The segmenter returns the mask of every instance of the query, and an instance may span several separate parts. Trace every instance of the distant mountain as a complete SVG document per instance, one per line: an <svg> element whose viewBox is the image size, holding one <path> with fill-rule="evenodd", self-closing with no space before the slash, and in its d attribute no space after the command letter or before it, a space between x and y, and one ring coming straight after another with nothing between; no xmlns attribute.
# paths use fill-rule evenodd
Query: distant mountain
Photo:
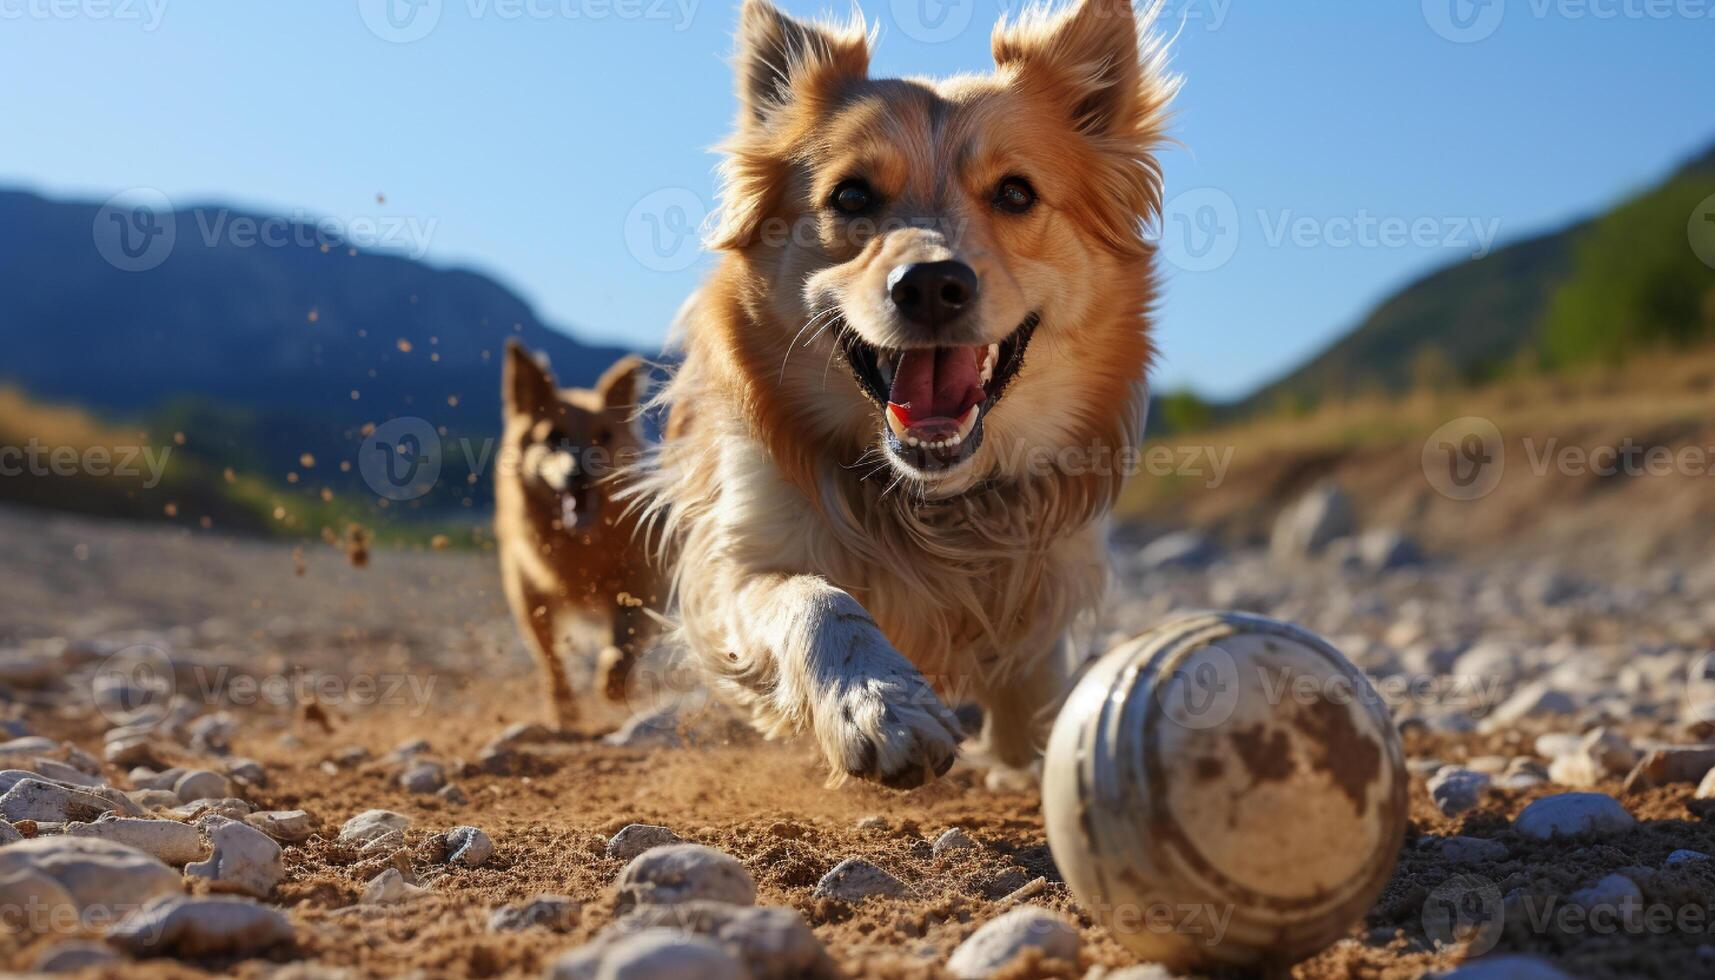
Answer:
<svg viewBox="0 0 1715 980"><path fill-rule="evenodd" d="M73 403L115 419L154 421L190 436L188 449L254 467L281 480L305 452L327 461L317 485L337 482L331 462L352 458L366 425L417 415L453 436L483 437L498 430L500 368L505 340L514 336L547 353L563 385L588 384L622 351L580 343L543 324L521 297L474 271L439 269L388 251L353 249L334 225L277 219L208 205L169 213L48 200L31 193L0 192L0 384L16 384L40 400Z"/></svg>
<svg viewBox="0 0 1715 980"><path fill-rule="evenodd" d="M1396 393L1417 384L1467 383L1484 380L1523 361L1547 367L1608 355L1629 345L1692 341L1715 334L1715 275L1688 246L1686 224L1698 202L1715 191L1714 146L1655 186L1605 213L1431 273L1382 301L1358 326L1298 368L1218 413L1221 417L1241 416L1375 393Z"/></svg>

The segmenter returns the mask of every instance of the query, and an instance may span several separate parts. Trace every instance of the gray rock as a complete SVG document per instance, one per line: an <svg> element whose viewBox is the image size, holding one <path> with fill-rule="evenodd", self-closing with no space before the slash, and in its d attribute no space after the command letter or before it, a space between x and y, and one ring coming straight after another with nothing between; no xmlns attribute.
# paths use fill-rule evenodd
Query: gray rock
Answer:
<svg viewBox="0 0 1715 980"><path fill-rule="evenodd" d="M539 927L555 932L567 932L576 926L581 914L581 904L569 897L550 895L538 895L522 903L503 906L491 912L487 928L494 932L514 932Z"/></svg>
<svg viewBox="0 0 1715 980"><path fill-rule="evenodd" d="M1376 529L1361 534L1355 541L1355 553L1362 567L1368 571L1379 572L1421 565L1424 560L1423 553L1414 540L1396 529Z"/></svg>
<svg viewBox="0 0 1715 980"><path fill-rule="evenodd" d="M1631 879L1621 874L1608 874L1588 888L1578 890L1568 897L1568 901L1587 910L1600 910L1613 917L1610 921L1622 921L1629 925L1636 922L1641 914L1643 903L1643 895L1637 884Z"/></svg>
<svg viewBox="0 0 1715 980"><path fill-rule="evenodd" d="M960 828L955 827L943 832L932 844L931 852L933 857L940 857L956 852L975 848L979 846L976 841Z"/></svg>
<svg viewBox="0 0 1715 980"><path fill-rule="evenodd" d="M870 862L861 859L851 858L841 862L820 879L812 893L815 898L832 898L851 903L857 903L874 896L898 897L907 893L907 886L896 877Z"/></svg>
<svg viewBox="0 0 1715 980"><path fill-rule="evenodd" d="M610 925L604 934L622 934L663 926L692 932L716 940L746 966L754 980L832 980L843 975L798 912L787 908L738 906L716 902L698 902L674 906L640 906Z"/></svg>
<svg viewBox="0 0 1715 980"><path fill-rule="evenodd" d="M983 925L954 951L947 964L948 972L960 980L983 980L996 974L1027 950L1040 950L1045 957L1076 964L1079 947L1079 936L1075 926L1048 910L1032 906L1025 906L1013 910Z"/></svg>
<svg viewBox="0 0 1715 980"><path fill-rule="evenodd" d="M755 884L749 872L738 860L718 850L695 844L673 844L650 849L635 857L620 874L617 884L618 908L622 910L638 905L671 905L700 900L742 905L754 905L756 895Z"/></svg>
<svg viewBox="0 0 1715 980"><path fill-rule="evenodd" d="M653 928L591 944L565 954L555 961L548 974L551 980L697 980L748 980L748 973L722 946L708 939L667 928Z"/></svg>
<svg viewBox="0 0 1715 980"><path fill-rule="evenodd" d="M1350 503L1345 494L1333 482L1324 482L1284 510L1277 519L1272 533L1270 550L1275 558L1290 561L1302 560L1320 554L1333 540L1353 534L1354 526Z"/></svg>
<svg viewBox="0 0 1715 980"><path fill-rule="evenodd" d="M679 748L686 743L680 731L680 720L677 706L665 705L650 710L638 712L627 719L618 730L603 737L603 742L609 746L639 748Z"/></svg>
<svg viewBox="0 0 1715 980"><path fill-rule="evenodd" d="M1584 700L1581 696L1555 688L1545 679L1523 685L1490 713L1479 726L1483 732L1497 732L1512 727L1523 719L1570 715L1575 713L1583 706Z"/></svg>
<svg viewBox="0 0 1715 980"><path fill-rule="evenodd" d="M207 770L192 770L186 772L177 780L172 789L182 802L187 804L206 799L221 799L229 796L231 791L230 783L223 775Z"/></svg>
<svg viewBox="0 0 1715 980"><path fill-rule="evenodd" d="M399 784L408 792L418 794L433 794L446 785L446 776L444 768L438 763L426 759L414 763L400 775Z"/></svg>
<svg viewBox="0 0 1715 980"><path fill-rule="evenodd" d="M437 791L435 795L448 805L461 806L468 804L469 799L466 793L456 784L449 783Z"/></svg>
<svg viewBox="0 0 1715 980"><path fill-rule="evenodd" d="M281 912L244 898L171 896L153 901L114 926L107 934L107 941L137 956L169 954L184 958L257 953L294 940L294 928Z"/></svg>
<svg viewBox="0 0 1715 980"><path fill-rule="evenodd" d="M1570 751L1557 755L1550 764L1547 775L1554 782L1573 787L1592 787L1605 778L1629 772L1638 762L1638 753L1623 735L1599 726L1585 734Z"/></svg>
<svg viewBox="0 0 1715 980"><path fill-rule="evenodd" d="M1440 980L1574 980L1571 976L1561 971L1548 962L1537 957L1525 955L1504 955L1471 961L1449 972L1438 974Z"/></svg>
<svg viewBox="0 0 1715 980"><path fill-rule="evenodd" d="M238 893L260 898L268 897L284 874L281 846L266 834L245 823L215 815L204 820L201 826L208 836L212 852L207 860L186 866L186 875L207 879L212 890Z"/></svg>
<svg viewBox="0 0 1715 980"><path fill-rule="evenodd" d="M398 868L389 867L368 882L360 902L369 905L389 905L398 904L425 893L426 889L406 881Z"/></svg>
<svg viewBox="0 0 1715 980"><path fill-rule="evenodd" d="M54 823L96 820L101 814L121 809L118 805L103 796L40 779L26 777L19 779L0 796L0 817L8 821L31 820Z"/></svg>
<svg viewBox="0 0 1715 980"><path fill-rule="evenodd" d="M60 890L64 900L79 909L133 907L161 895L179 893L182 887L179 873L155 858L134 848L101 839L55 836L18 841L0 848L0 905L9 901L4 881L17 878L14 887L38 887L43 880Z"/></svg>
<svg viewBox="0 0 1715 980"><path fill-rule="evenodd" d="M485 864L493 854L493 844L488 835L478 828L466 826L452 828L447 835L446 847L447 859L449 863L471 868L479 867Z"/></svg>
<svg viewBox="0 0 1715 980"><path fill-rule="evenodd" d="M18 841L23 839L22 835L8 822L0 820L0 846Z"/></svg>
<svg viewBox="0 0 1715 980"><path fill-rule="evenodd" d="M301 843L309 838L312 832L312 823L308 814L300 809L290 811L263 811L252 813L243 818L246 823L282 843L289 844Z"/></svg>
<svg viewBox="0 0 1715 980"><path fill-rule="evenodd" d="M67 941L46 949L36 960L33 969L39 973L73 973L96 968L114 966L121 958L112 948L99 943L84 941Z"/></svg>
<svg viewBox="0 0 1715 980"><path fill-rule="evenodd" d="M1471 809L1478 805L1491 784L1492 777L1486 773L1457 767L1448 767L1439 771L1427 784L1433 802L1444 815L1454 816Z"/></svg>
<svg viewBox="0 0 1715 980"><path fill-rule="evenodd" d="M1549 839L1556 836L1601 835L1627 832L1636 826L1636 820L1616 799L1604 793L1563 793L1541 798L1528 805L1514 821L1514 829L1522 835L1535 839Z"/></svg>
<svg viewBox="0 0 1715 980"><path fill-rule="evenodd" d="M1147 572L1168 569L1197 569L1205 567L1219 558L1221 549L1200 532L1185 530L1167 534L1146 545L1137 555L1138 566Z"/></svg>
<svg viewBox="0 0 1715 980"><path fill-rule="evenodd" d="M168 820L122 817L109 814L94 822L68 824L65 831L68 836L102 839L132 847L151 855L167 864L181 866L201 858L206 851L197 829L189 825Z"/></svg>
<svg viewBox="0 0 1715 980"><path fill-rule="evenodd" d="M1487 864L1504 860L1510 856L1509 848L1497 841L1465 836L1455 836L1439 841L1439 851L1443 859L1453 863L1472 864Z"/></svg>
<svg viewBox="0 0 1715 980"><path fill-rule="evenodd" d="M648 850L660 846L682 843L683 839L666 827L643 824L630 824L623 828L609 839L606 846L606 856L618 860L629 861Z"/></svg>
<svg viewBox="0 0 1715 980"><path fill-rule="evenodd" d="M409 818L394 812L371 808L352 817L343 824L338 836L339 841L350 844L362 845L395 831L402 832L410 826Z"/></svg>
<svg viewBox="0 0 1715 980"><path fill-rule="evenodd" d="M1711 856L1703 852L1687 849L1677 849L1668 855L1664 862L1664 867L1676 867L1704 862L1711 860Z"/></svg>
<svg viewBox="0 0 1715 980"><path fill-rule="evenodd" d="M254 760L243 758L235 758L227 761L225 768L229 777L243 784L254 787L267 787L267 774L265 768L259 763Z"/></svg>

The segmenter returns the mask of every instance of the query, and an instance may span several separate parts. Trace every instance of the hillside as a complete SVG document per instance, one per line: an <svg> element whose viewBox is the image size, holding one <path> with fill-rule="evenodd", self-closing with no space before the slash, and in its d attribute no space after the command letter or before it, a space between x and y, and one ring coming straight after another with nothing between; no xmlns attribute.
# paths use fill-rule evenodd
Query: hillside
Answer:
<svg viewBox="0 0 1715 980"><path fill-rule="evenodd" d="M1609 354L1616 348L1696 340L1715 331L1715 307L1701 311L1715 275L1687 246L1686 223L1698 201L1715 192L1714 146L1653 187L1623 201L1605 213L1430 273L1380 303L1358 326L1304 364L1223 411L1225 418L1247 417L1279 409L1302 410L1321 403L1383 393L1398 393L1421 383L1434 387L1485 382L1521 363L1561 366Z"/></svg>
<svg viewBox="0 0 1715 980"><path fill-rule="evenodd" d="M162 217L171 221L171 249L150 269L126 272L113 262L110 215L93 203L51 201L30 193L0 191L0 384L15 384L37 400L78 405L108 418L155 423L154 427L188 434L190 451L282 480L305 452L327 460L350 459L364 426L400 416L419 415L451 436L485 437L498 431L500 352L509 335L547 352L564 384L588 384L621 351L584 345L543 324L522 298L475 271L439 269L397 254L352 248L315 226L205 205ZM246 224L272 221L276 231L266 243L244 235ZM459 506L465 491L456 498L427 498L429 506Z"/></svg>

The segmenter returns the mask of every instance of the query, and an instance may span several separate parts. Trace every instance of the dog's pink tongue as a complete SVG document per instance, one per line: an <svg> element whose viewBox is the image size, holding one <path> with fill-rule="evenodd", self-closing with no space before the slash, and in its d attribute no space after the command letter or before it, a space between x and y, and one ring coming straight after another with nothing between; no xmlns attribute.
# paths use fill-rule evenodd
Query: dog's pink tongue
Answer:
<svg viewBox="0 0 1715 980"><path fill-rule="evenodd" d="M909 349L904 352L897 367L889 397L890 402L906 410L907 417L914 423L934 418L956 419L985 398L977 356L980 348L958 347L927 349Z"/></svg>

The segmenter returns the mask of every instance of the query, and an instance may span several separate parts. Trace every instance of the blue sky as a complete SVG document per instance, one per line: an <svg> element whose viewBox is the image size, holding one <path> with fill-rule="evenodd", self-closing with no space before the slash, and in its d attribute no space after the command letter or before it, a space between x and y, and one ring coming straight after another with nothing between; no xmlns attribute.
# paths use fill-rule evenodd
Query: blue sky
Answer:
<svg viewBox="0 0 1715 980"><path fill-rule="evenodd" d="M712 147L734 113L727 63L737 2L693 0L0 0L0 86L13 95L0 115L0 185L100 200L127 188L155 188L179 206L215 202L350 221L351 236L422 253L438 264L476 266L515 287L549 320L586 337L652 347L707 265L683 234L713 201ZM1178 34L1174 64L1187 78L1175 133L1185 146L1167 151L1166 298L1161 312L1162 386L1192 385L1215 396L1241 395L1349 328L1376 299L1427 270L1589 212L1652 180L1715 139L1715 0L1322 0L1169 0L1167 17ZM938 74L987 68L989 26L1014 0L880 0L866 6L882 30L876 73ZM787 0L787 10L814 15L823 5Z"/></svg>

